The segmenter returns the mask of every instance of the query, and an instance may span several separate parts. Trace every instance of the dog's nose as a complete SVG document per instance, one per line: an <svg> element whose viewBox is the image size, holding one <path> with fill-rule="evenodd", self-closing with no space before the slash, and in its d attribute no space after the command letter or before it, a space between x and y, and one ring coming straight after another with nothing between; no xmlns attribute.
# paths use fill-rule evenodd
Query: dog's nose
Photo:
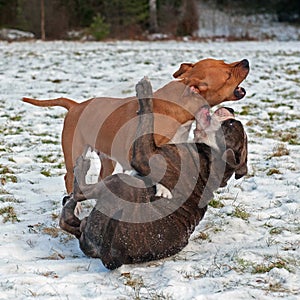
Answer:
<svg viewBox="0 0 300 300"><path fill-rule="evenodd" d="M249 61L247 59L243 59L240 63L244 68L249 68Z"/></svg>

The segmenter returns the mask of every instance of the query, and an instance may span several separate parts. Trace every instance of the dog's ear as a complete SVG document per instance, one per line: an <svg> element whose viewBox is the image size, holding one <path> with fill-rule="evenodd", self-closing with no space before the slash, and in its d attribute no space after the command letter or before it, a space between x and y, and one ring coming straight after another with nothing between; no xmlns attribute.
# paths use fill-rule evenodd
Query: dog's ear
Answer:
<svg viewBox="0 0 300 300"><path fill-rule="evenodd" d="M199 78L191 78L187 83L191 88L191 89L200 94L206 92L208 89L208 85L207 83L203 81L198 79Z"/></svg>
<svg viewBox="0 0 300 300"><path fill-rule="evenodd" d="M248 173L248 170L247 163L243 163L243 164L239 166L239 168L235 170L235 179L239 179L244 176Z"/></svg>
<svg viewBox="0 0 300 300"><path fill-rule="evenodd" d="M236 168L238 164L237 163L234 151L230 148L228 149L223 153L222 158L223 161L227 162L228 165L233 168Z"/></svg>
<svg viewBox="0 0 300 300"><path fill-rule="evenodd" d="M244 137L244 141L243 148L241 152L240 161L240 163L238 167L235 171L235 179L238 179L246 175L248 171L247 162L248 150L247 143L248 145L247 136L245 132Z"/></svg>
<svg viewBox="0 0 300 300"><path fill-rule="evenodd" d="M193 67L195 65L192 63L182 63L179 69L179 70L176 71L173 75L174 78L178 78L179 77Z"/></svg>
<svg viewBox="0 0 300 300"><path fill-rule="evenodd" d="M206 92L208 89L208 84L204 82L200 82L197 87L198 87L198 88L201 94L201 92Z"/></svg>
<svg viewBox="0 0 300 300"><path fill-rule="evenodd" d="M239 160L238 161L234 152L231 148L228 149L223 153L222 158L228 165L234 169L235 173L235 179L238 179L246 175L248 170L247 163L247 148L243 147L243 152L242 150L241 156Z"/></svg>

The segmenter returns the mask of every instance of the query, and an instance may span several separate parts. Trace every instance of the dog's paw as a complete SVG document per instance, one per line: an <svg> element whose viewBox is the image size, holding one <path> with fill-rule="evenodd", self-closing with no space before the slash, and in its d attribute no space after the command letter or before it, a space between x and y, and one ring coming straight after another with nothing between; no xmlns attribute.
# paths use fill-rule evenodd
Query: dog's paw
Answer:
<svg viewBox="0 0 300 300"><path fill-rule="evenodd" d="M81 204L82 203L77 202L76 205L76 206L74 210L74 215L79 218L80 214L83 212L83 208Z"/></svg>
<svg viewBox="0 0 300 300"><path fill-rule="evenodd" d="M75 167L79 169L80 169L81 172L87 172L89 170L91 162L90 163L90 159L84 158L82 155L78 157L76 161L76 165Z"/></svg>
<svg viewBox="0 0 300 300"><path fill-rule="evenodd" d="M87 159L82 156L79 156L76 161L76 164L74 168L74 174L79 184L85 183L85 177L87 173L90 168L91 163L90 159Z"/></svg>
<svg viewBox="0 0 300 300"><path fill-rule="evenodd" d="M136 90L137 98L139 99L152 98L153 95L152 88L151 84L148 78L146 77L145 77L139 81L136 85Z"/></svg>
<svg viewBox="0 0 300 300"><path fill-rule="evenodd" d="M156 183L156 192L155 196L160 197L166 198L168 199L172 199L173 197L173 196L169 189L168 189L164 186L158 183L157 185Z"/></svg>

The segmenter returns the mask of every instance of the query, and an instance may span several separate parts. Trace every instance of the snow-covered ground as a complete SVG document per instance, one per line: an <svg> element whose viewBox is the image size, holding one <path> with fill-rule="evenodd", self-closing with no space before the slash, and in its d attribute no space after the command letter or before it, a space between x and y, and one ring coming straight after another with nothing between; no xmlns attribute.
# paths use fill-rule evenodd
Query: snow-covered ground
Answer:
<svg viewBox="0 0 300 300"><path fill-rule="evenodd" d="M211 300L228 299L300 299L300 107L300 42L240 42L200 43L167 41L169 42L129 42L95 43L49 42L0 43L0 227L0 299L207 299ZM194 62L207 57L213 57L231 62L246 58L251 62L251 71L243 85L247 91L246 98L238 102L229 103L245 126L249 139L249 175L238 181L232 180L226 188L218 190L211 206L191 238L188 246L175 256L159 261L137 265L126 265L114 271L107 271L99 260L85 257L79 248L77 240L60 230L58 222L62 198L65 194L63 176L65 172L60 140L65 110L61 108L37 108L21 102L23 96L45 99L65 96L81 101L94 96L124 96L133 95L136 82L145 75L149 77L155 90L172 79L172 75L182 62Z"/></svg>

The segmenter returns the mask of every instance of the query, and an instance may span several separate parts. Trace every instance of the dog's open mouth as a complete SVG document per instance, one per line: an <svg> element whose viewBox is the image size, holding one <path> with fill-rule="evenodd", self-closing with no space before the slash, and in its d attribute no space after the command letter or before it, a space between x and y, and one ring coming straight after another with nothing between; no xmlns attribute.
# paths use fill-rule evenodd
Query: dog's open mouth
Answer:
<svg viewBox="0 0 300 300"><path fill-rule="evenodd" d="M190 91L193 93L200 94L200 91L198 87L194 85L190 86Z"/></svg>
<svg viewBox="0 0 300 300"><path fill-rule="evenodd" d="M199 126L204 130L212 125L213 122L216 122L220 123L228 119L232 119L235 118L233 109L228 107L221 107L216 110L211 116L210 111L210 107L208 106L204 106L200 108L200 110L196 113L195 118L197 123L197 127Z"/></svg>
<svg viewBox="0 0 300 300"><path fill-rule="evenodd" d="M236 100L240 100L241 99L246 95L246 91L243 87L237 86L234 90L234 92L233 93L236 99ZM190 86L190 91L195 94L200 94L200 91L198 87L194 85Z"/></svg>
<svg viewBox="0 0 300 300"><path fill-rule="evenodd" d="M210 111L210 107L208 106L204 106L196 113L195 117L196 121L196 127L194 131L194 141L199 142L206 138L208 132L212 132L217 130L220 126L221 122L222 122L229 119L233 119L235 118L234 111L232 108L226 107L221 107L216 110L211 116Z"/></svg>
<svg viewBox="0 0 300 300"><path fill-rule="evenodd" d="M235 88L234 92L234 96L239 100L243 98L246 94L246 90L242 87L239 87L239 86Z"/></svg>

